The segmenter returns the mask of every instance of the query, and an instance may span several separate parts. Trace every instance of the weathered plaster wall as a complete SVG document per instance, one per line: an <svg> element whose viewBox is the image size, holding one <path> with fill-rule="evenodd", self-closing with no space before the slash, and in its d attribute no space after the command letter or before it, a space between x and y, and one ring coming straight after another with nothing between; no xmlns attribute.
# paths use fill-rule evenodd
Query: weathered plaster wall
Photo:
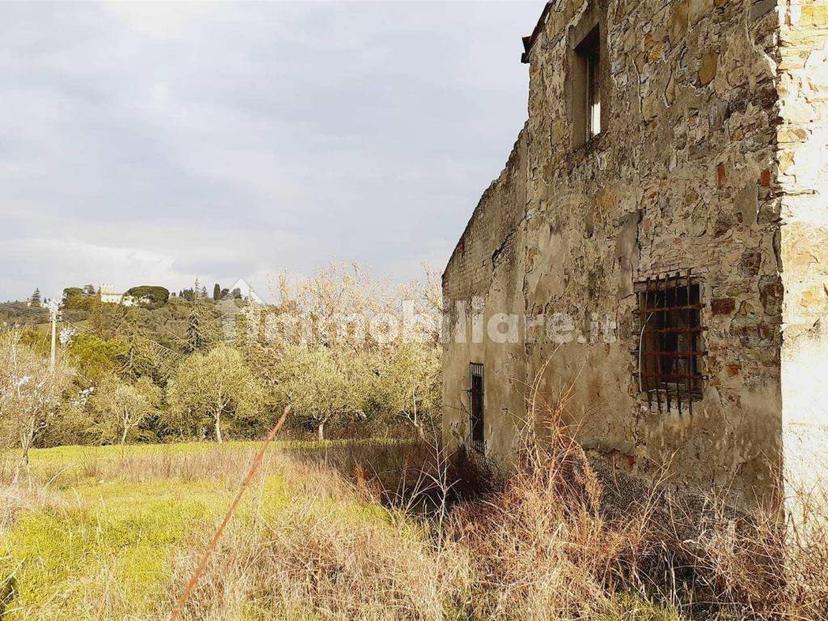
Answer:
<svg viewBox="0 0 828 621"><path fill-rule="evenodd" d="M781 198L781 230L782 280L784 284L782 378L785 463L789 494L801 487L811 488L818 483L825 485L828 468L828 2L813 0L781 0L780 6L781 23L779 81L781 123L778 130L778 187Z"/></svg>
<svg viewBox="0 0 828 621"><path fill-rule="evenodd" d="M551 9L530 53L529 120L506 170L484 196L457 249L444 276L447 302L479 294L487 299L486 314L521 308L528 316L565 313L576 319L572 330L507 348L486 344L483 349L449 344L446 348L445 387L447 436L468 417L459 407L458 391L468 387L468 362L486 363L487 438L513 438L513 413L520 413L526 384L547 364L543 388L548 394L574 384L568 415L585 447L632 473L651 475L667 467L676 485L728 488L736 501L751 504L775 484L781 438L780 360L782 309L780 203L776 190L776 84L778 21L775 0L602 1L558 0ZM706 386L703 400L695 405L693 415L650 411L638 395L636 371L637 326L633 285L638 278L689 267L702 278ZM585 146L574 146L569 69L577 38L597 22L606 45L602 58L602 133ZM508 250L499 269L488 257L506 238ZM525 190L513 191L522 179L519 167L525 165Z"/></svg>
<svg viewBox="0 0 828 621"><path fill-rule="evenodd" d="M516 426L511 422L523 409L522 383L525 377L522 337L504 339L513 342L494 343L483 337L488 323L496 313L511 313L522 316L524 310L521 292L523 277L523 230L521 224L525 216L526 135L525 129L520 133L504 170L482 196L453 255L443 276L443 294L448 323L443 327L449 331L443 357L443 436L450 447L466 442L469 432L469 363L483 363L485 371L484 409L488 420L511 421L506 424L485 425L485 437L489 454L506 459L512 452Z"/></svg>

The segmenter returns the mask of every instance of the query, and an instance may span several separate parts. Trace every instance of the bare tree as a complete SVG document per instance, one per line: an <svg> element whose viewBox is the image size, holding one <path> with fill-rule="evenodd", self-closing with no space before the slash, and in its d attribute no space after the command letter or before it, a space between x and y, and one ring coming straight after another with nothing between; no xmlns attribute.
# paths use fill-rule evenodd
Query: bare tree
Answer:
<svg viewBox="0 0 828 621"><path fill-rule="evenodd" d="M72 371L59 361L52 370L49 361L21 342L20 332L11 331L0 336L0 425L9 444L18 446L21 450L21 465L28 465L30 451L38 435L46 429L59 408L63 394L71 382Z"/></svg>
<svg viewBox="0 0 828 621"><path fill-rule="evenodd" d="M328 422L355 416L387 419L390 423L406 421L423 437L438 409L440 344L439 339L441 305L439 278L426 267L424 278L396 285L374 277L357 264L331 264L308 278L292 281L282 274L278 284L279 305L272 322L278 329L267 331L270 347L256 349L257 370L264 375L282 401L293 405L295 417L313 422L321 440ZM377 326L391 326L388 332L379 331Z"/></svg>

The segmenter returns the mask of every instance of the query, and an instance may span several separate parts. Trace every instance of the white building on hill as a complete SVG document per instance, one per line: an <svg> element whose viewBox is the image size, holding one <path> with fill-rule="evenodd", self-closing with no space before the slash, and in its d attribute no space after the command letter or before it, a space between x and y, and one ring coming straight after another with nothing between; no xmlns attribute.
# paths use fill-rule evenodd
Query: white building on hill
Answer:
<svg viewBox="0 0 828 621"><path fill-rule="evenodd" d="M101 302L116 304L127 306L132 306L136 303L133 297L117 291L112 285L106 284L102 284L100 287L100 296Z"/></svg>

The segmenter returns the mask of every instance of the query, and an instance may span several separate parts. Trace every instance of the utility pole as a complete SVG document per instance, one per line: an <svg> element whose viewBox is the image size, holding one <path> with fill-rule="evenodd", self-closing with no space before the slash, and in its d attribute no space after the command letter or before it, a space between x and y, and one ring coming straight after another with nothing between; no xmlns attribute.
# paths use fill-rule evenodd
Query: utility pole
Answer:
<svg viewBox="0 0 828 621"><path fill-rule="evenodd" d="M59 304L55 299L50 299L47 305L50 314L51 328L51 339L50 362L50 370L54 371L56 363L56 328L59 312Z"/></svg>

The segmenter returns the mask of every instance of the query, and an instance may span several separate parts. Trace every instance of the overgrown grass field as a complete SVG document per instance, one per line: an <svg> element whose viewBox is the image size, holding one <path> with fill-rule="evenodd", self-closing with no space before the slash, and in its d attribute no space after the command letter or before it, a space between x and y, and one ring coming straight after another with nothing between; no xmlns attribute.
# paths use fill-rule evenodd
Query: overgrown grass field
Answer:
<svg viewBox="0 0 828 621"><path fill-rule="evenodd" d="M487 475L473 459L457 466L419 443L386 441L283 442L272 445L184 610L182 618L220 620L268 619L476 621L519 620L681 621L687 619L824 619L828 609L828 529L817 529L810 540L781 553L778 522L733 517L714 509L685 517L655 489L619 511L606 506L607 491L582 451L561 428L544 444L527 444L522 461L508 479L474 497L458 491L475 476ZM0 454L0 615L4 619L167 619L260 447L256 442L44 448L32 451L30 466L17 476L18 453Z"/></svg>
<svg viewBox="0 0 828 621"><path fill-rule="evenodd" d="M201 550L232 499L258 445L246 442L231 442L220 446L203 443L90 447L72 446L32 451L29 475L25 484L0 488L0 573L14 584L15 598L6 603L6 619L163 618L173 598L183 585L175 566L188 563ZM284 442L269 448L264 465L234 519L235 529L268 528L296 516L297 507L308 518L367 524L380 529L391 528L388 514L378 505L362 501L341 482L284 455L286 451L310 451L321 454L344 443ZM10 480L18 455L5 454L2 464L4 481Z"/></svg>

